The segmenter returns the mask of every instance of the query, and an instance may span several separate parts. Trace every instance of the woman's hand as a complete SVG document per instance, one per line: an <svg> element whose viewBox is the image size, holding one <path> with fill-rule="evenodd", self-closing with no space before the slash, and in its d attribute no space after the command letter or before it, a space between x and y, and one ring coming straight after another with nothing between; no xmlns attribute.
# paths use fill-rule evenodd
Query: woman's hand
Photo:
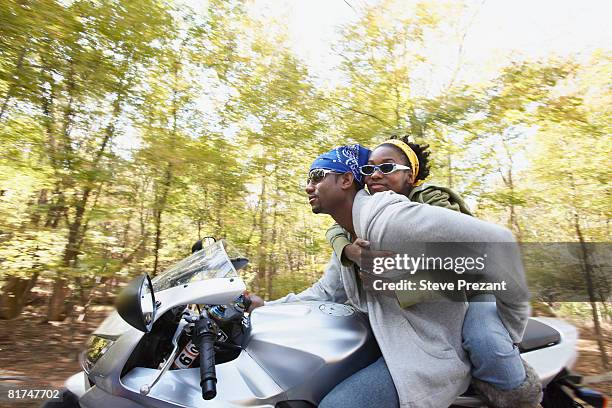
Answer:
<svg viewBox="0 0 612 408"><path fill-rule="evenodd" d="M344 247L342 255L360 267L363 268L365 260L365 267L371 267L371 264L374 258L381 257L388 257L396 254L390 251L369 250L370 242L359 238L351 244Z"/></svg>

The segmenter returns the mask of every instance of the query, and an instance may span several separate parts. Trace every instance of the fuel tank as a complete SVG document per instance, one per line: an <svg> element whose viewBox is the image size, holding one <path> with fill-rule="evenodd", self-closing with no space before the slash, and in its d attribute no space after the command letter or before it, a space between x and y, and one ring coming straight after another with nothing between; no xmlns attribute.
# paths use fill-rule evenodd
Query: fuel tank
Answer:
<svg viewBox="0 0 612 408"><path fill-rule="evenodd" d="M217 365L217 395L213 400L204 401L201 396L199 368L171 370L164 374L146 396L138 393L142 386L152 382L159 370L141 367L136 367L121 378L120 394L140 406L171 407L179 406L202 407L275 407L278 402L290 400L308 401L315 405L337 384L354 373L372 363L381 355L369 326L367 316L348 305L312 301L281 304L257 308L251 315L251 329L243 343L245 347L236 359ZM84 403L85 407L97 405Z"/></svg>
<svg viewBox="0 0 612 408"><path fill-rule="evenodd" d="M278 304L255 309L251 316L252 331L246 342L246 351L286 393L288 399L317 401L334 386L350 375L372 363L381 355L370 328L367 316L349 305L313 301Z"/></svg>

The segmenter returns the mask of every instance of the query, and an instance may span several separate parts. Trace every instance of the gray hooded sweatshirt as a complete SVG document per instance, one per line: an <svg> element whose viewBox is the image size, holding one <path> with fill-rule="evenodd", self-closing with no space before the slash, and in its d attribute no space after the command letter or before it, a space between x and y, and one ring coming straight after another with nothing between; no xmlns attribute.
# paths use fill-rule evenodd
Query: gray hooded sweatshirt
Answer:
<svg viewBox="0 0 612 408"><path fill-rule="evenodd" d="M468 387L470 380L470 364L462 345L462 325L468 303L460 301L426 301L403 309L394 296L371 290L365 290L353 267L343 266L333 254L323 277L311 287L297 295L291 294L268 304L304 300L347 301L368 315L372 329L397 390L401 407L420 408L436 408L447 407ZM353 206L353 222L357 236L369 241L373 250L383 249L399 253L404 253L408 242L505 242L516 246L513 235L506 229L454 211L408 201L406 197L390 192L379 193L372 196L361 190L355 198ZM499 314L514 341L519 342L522 337L529 314L529 304L512 296L498 296L497 305ZM519 250L503 251L504 263L507 267L502 270L486 270L491 280L510 279L524 288L524 276Z"/></svg>

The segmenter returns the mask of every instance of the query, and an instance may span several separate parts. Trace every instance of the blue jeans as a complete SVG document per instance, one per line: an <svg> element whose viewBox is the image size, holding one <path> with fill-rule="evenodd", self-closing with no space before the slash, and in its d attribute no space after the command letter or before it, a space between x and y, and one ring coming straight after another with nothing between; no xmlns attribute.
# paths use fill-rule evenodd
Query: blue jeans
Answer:
<svg viewBox="0 0 612 408"><path fill-rule="evenodd" d="M377 361L359 371L346 379L339 384L328 393L319 404L318 408L378 408L380 407L391 408L399 407L399 399L394 384L383 357L380 357Z"/></svg>
<svg viewBox="0 0 612 408"><path fill-rule="evenodd" d="M472 376L482 381L487 382L502 390L511 390L522 384L526 376L518 348L513 343L507 330L498 315L494 295L478 295L471 299L465 318L462 332L463 336L463 348L468 352L472 365Z"/></svg>

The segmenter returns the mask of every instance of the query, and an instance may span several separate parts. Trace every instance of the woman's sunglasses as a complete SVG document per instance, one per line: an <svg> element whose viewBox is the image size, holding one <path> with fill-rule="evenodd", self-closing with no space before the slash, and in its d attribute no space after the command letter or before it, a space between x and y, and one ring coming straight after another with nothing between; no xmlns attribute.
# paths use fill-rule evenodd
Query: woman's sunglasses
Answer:
<svg viewBox="0 0 612 408"><path fill-rule="evenodd" d="M384 164L377 165L367 164L359 167L360 173L366 176L370 176L374 174L378 169L381 173L385 175L390 174L396 171L403 170L412 170L409 166L402 165L394 163L382 163Z"/></svg>

